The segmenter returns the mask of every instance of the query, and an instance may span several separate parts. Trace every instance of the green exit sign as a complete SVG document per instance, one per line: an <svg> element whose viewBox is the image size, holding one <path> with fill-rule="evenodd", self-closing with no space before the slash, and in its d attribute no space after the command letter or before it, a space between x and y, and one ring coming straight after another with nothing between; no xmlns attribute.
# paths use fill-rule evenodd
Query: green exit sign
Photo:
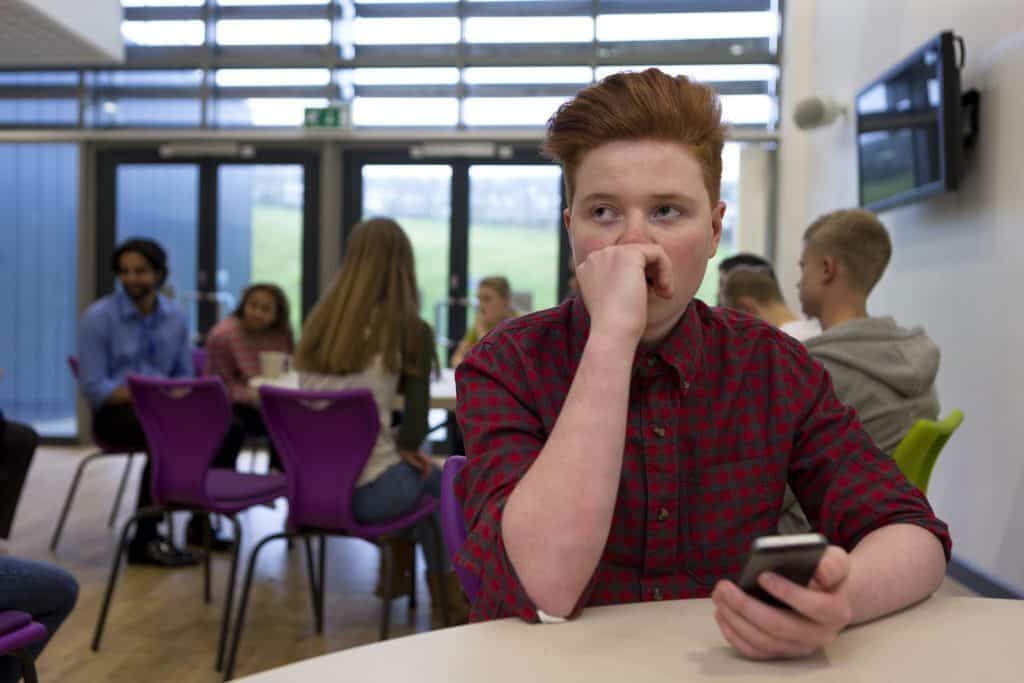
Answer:
<svg viewBox="0 0 1024 683"><path fill-rule="evenodd" d="M309 107L305 109L304 123L304 127L309 128L347 128L351 127L350 113L350 106L343 104L325 106L323 107Z"/></svg>

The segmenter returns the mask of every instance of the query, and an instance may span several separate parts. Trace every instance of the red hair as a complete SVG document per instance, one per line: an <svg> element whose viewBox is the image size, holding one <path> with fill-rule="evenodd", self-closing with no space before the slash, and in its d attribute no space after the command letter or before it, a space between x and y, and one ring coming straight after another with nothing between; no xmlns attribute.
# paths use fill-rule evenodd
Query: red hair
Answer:
<svg viewBox="0 0 1024 683"><path fill-rule="evenodd" d="M654 67L641 72L627 72L610 75L598 83L582 90L571 100L563 104L548 121L546 137L541 149L545 155L562 164L567 200L571 204L575 187L575 174L584 156L593 149L614 141L648 139L655 139L682 144L693 154L701 165L706 189L712 204L719 200L722 169L722 152L726 131L721 121L721 107L718 96L711 87L691 81L686 76L671 77Z"/></svg>

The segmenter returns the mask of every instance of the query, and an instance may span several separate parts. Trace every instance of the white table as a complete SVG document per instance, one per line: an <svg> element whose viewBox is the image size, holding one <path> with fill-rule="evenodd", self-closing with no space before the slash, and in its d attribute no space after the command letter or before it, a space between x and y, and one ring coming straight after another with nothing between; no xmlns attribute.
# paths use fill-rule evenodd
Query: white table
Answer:
<svg viewBox="0 0 1024 683"><path fill-rule="evenodd" d="M740 658L727 645L716 628L711 600L667 601L586 609L578 620L566 624L538 626L511 619L446 629L341 651L239 679L245 683L332 682L336 681L442 683L531 683L535 681L601 683L683 683L693 681L752 681L756 683L831 682L1019 683L1024 677L1019 656L1024 628L1024 601L935 597L918 606L876 622L846 630L837 641L816 657L796 661L754 662Z"/></svg>
<svg viewBox="0 0 1024 683"><path fill-rule="evenodd" d="M430 408L443 410L454 411L456 406L456 392L455 373L454 369L442 368L439 377L432 377L430 389ZM275 378L256 377L250 381L250 385L257 387L263 385L268 385L293 389L299 389L299 373L292 371ZM395 409L401 410L405 402L400 394L395 403Z"/></svg>

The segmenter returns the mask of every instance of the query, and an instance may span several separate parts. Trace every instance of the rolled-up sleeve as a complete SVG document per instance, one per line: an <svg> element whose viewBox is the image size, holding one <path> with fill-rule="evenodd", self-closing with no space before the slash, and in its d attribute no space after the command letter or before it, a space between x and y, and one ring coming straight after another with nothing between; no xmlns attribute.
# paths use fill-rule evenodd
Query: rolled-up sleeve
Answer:
<svg viewBox="0 0 1024 683"><path fill-rule="evenodd" d="M99 312L90 310L79 320L77 340L78 366L78 378L81 391L94 408L100 407L119 384L111 378L110 360L107 351L108 346L107 339L109 329Z"/></svg>
<svg viewBox="0 0 1024 683"><path fill-rule="evenodd" d="M481 582L471 615L473 622L515 616L530 622L538 621L537 608L527 594L508 557L501 532L503 510L511 493L540 453L547 438L542 422L527 406L531 404L526 388L515 387L501 379L521 376L522 371L511 354L485 341L477 344L456 372L457 388L457 417L464 436L467 462L456 482L456 495L460 500L468 533L466 542L458 552L456 562L478 576ZM593 592L593 577L572 614L577 614Z"/></svg>
<svg viewBox="0 0 1024 683"><path fill-rule="evenodd" d="M854 410L840 403L834 392L830 377L821 364L809 359L793 364L794 372L802 374L793 385L801 388L804 398L790 463L789 482L812 525L845 549L851 550L869 533L888 524L904 523L917 525L933 533L941 543L948 562L952 543L947 525L937 518L922 492L909 482L892 459L876 446L860 425Z"/></svg>

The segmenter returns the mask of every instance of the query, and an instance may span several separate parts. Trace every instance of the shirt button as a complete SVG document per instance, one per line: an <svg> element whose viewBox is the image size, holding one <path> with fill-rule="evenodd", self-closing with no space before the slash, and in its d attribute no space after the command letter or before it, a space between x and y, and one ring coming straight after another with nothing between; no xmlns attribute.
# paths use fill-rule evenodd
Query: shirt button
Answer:
<svg viewBox="0 0 1024 683"><path fill-rule="evenodd" d="M659 601L663 600L663 595L662 591L659 587L655 587L652 592L652 596L655 601Z"/></svg>
<svg viewBox="0 0 1024 683"><path fill-rule="evenodd" d="M659 438L663 438L665 434L665 430L662 426L658 425L651 426L651 431Z"/></svg>
<svg viewBox="0 0 1024 683"><path fill-rule="evenodd" d="M669 518L670 514L668 510L664 507L659 509L657 517L658 520L664 522Z"/></svg>
<svg viewBox="0 0 1024 683"><path fill-rule="evenodd" d="M656 357L652 356L651 356L649 357L648 357L646 362L648 367L653 367L656 365L657 361Z"/></svg>
<svg viewBox="0 0 1024 683"><path fill-rule="evenodd" d="M688 393L688 392L690 388L690 384L687 380L682 383L682 389L684 394Z"/></svg>

